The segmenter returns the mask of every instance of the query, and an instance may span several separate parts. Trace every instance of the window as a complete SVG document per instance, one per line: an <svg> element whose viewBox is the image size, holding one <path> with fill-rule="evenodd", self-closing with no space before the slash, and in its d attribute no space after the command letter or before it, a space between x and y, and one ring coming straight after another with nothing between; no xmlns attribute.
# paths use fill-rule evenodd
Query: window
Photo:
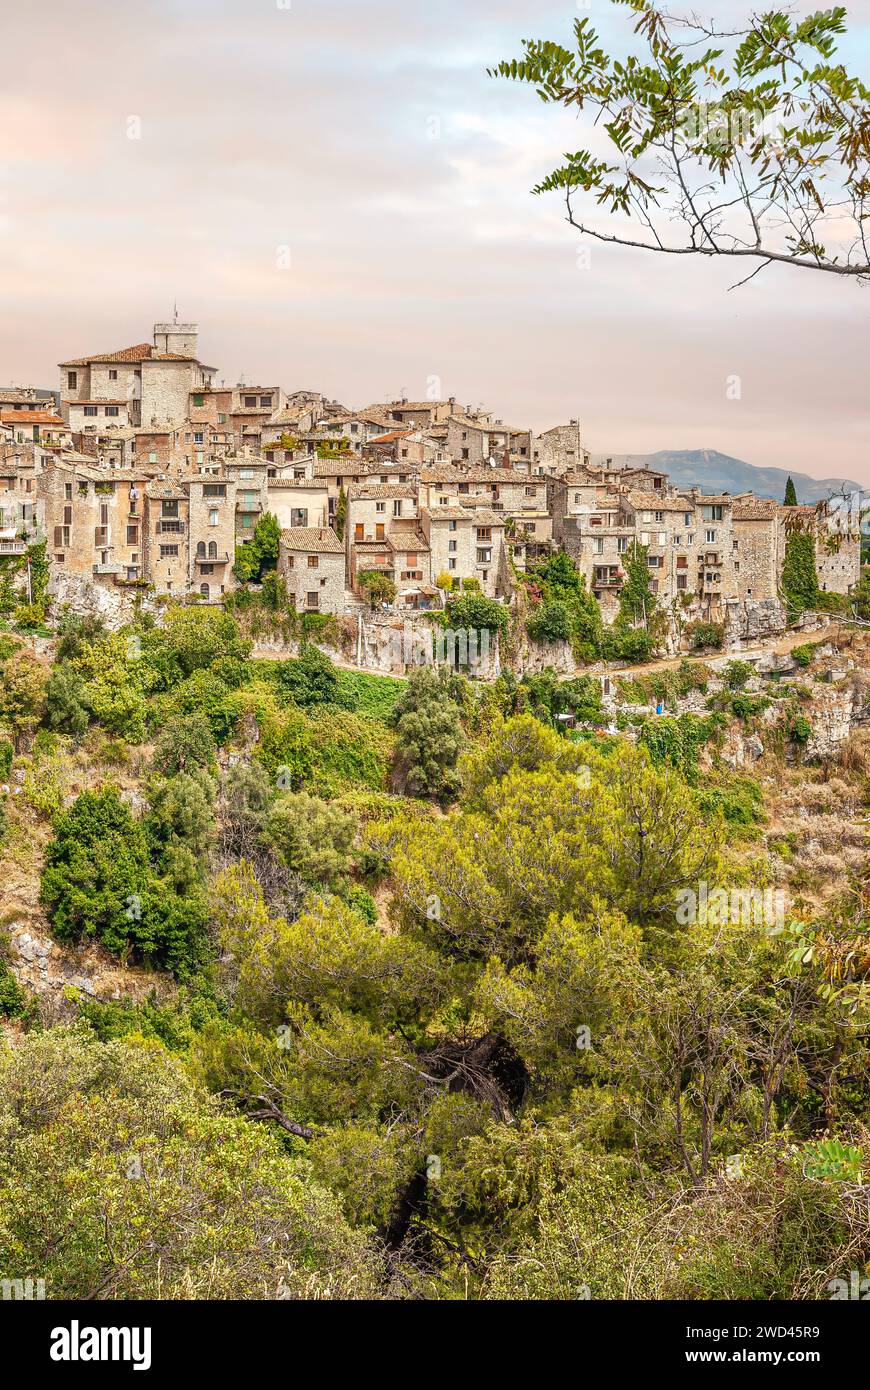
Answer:
<svg viewBox="0 0 870 1390"><path fill-rule="evenodd" d="M202 597L208 599L210 594L210 587L207 582L200 585L200 593Z"/></svg>
<svg viewBox="0 0 870 1390"><path fill-rule="evenodd" d="M271 407L272 401L271 395L260 395L260 407L267 408Z"/></svg>
<svg viewBox="0 0 870 1390"><path fill-rule="evenodd" d="M214 540L208 542L208 554L210 559L217 559L217 544Z"/></svg>
<svg viewBox="0 0 870 1390"><path fill-rule="evenodd" d="M156 451L152 450L149 454L149 462L153 463L157 463L158 456Z"/></svg>
<svg viewBox="0 0 870 1390"><path fill-rule="evenodd" d="M603 538L595 538L593 542L593 553L598 555L603 554L604 546Z"/></svg>
<svg viewBox="0 0 870 1390"><path fill-rule="evenodd" d="M77 373L73 371L67 373L68 387L69 390L73 390L77 389Z"/></svg>
<svg viewBox="0 0 870 1390"><path fill-rule="evenodd" d="M463 448L461 452L462 459L469 459L469 452L468 448Z"/></svg>
<svg viewBox="0 0 870 1390"><path fill-rule="evenodd" d="M710 504L703 507L703 516L706 521L715 521L723 519L723 506L718 504L714 505Z"/></svg>
<svg viewBox="0 0 870 1390"><path fill-rule="evenodd" d="M196 554L197 558L205 558L206 551L205 542L199 541L196 547Z"/></svg>
<svg viewBox="0 0 870 1390"><path fill-rule="evenodd" d="M105 408L105 415L108 417L118 417L119 413L119 406L107 405Z"/></svg>
<svg viewBox="0 0 870 1390"><path fill-rule="evenodd" d="M676 565L677 569L686 569L688 566L688 558L683 555L676 557Z"/></svg>
<svg viewBox="0 0 870 1390"><path fill-rule="evenodd" d="M394 517L399 517L402 513L402 499L394 499L393 508L393 513Z"/></svg>
<svg viewBox="0 0 870 1390"><path fill-rule="evenodd" d="M492 555L491 548L477 548L477 559L476 561L478 565L491 563Z"/></svg>
<svg viewBox="0 0 870 1390"><path fill-rule="evenodd" d="M457 560L454 558L450 558L448 561L448 569L451 571L455 571L457 567Z"/></svg>
<svg viewBox="0 0 870 1390"><path fill-rule="evenodd" d="M684 518L684 525L688 528L691 524L691 514L687 512L683 514Z"/></svg>
<svg viewBox="0 0 870 1390"><path fill-rule="evenodd" d="M707 529L705 532L705 539L706 543L715 543L716 539L716 531L712 529Z"/></svg>
<svg viewBox="0 0 870 1390"><path fill-rule="evenodd" d="M524 495L528 497L537 498L537 488L532 486L525 486L524 491Z"/></svg>
<svg viewBox="0 0 870 1390"><path fill-rule="evenodd" d="M219 510L216 508L209 508L209 517L208 524L211 526L218 526L220 521L219 514Z"/></svg>
<svg viewBox="0 0 870 1390"><path fill-rule="evenodd" d="M207 498L220 498L222 499L226 497L226 484L205 484L203 488L203 495Z"/></svg>
<svg viewBox="0 0 870 1390"><path fill-rule="evenodd" d="M383 501L377 501L376 504L376 513L384 513L386 509L386 503Z"/></svg>
<svg viewBox="0 0 870 1390"><path fill-rule="evenodd" d="M207 563L203 563L200 567L200 571L202 575L212 574L214 570L214 565Z"/></svg>
<svg viewBox="0 0 870 1390"><path fill-rule="evenodd" d="M239 478L242 480L250 480L254 478L254 470L250 468L244 468L239 470Z"/></svg>
<svg viewBox="0 0 870 1390"><path fill-rule="evenodd" d="M194 408L202 408L204 405L204 397L203 393L194 393L192 399Z"/></svg>
<svg viewBox="0 0 870 1390"><path fill-rule="evenodd" d="M448 549L449 553L455 553L457 549L457 540L449 540L448 545Z"/></svg>
<svg viewBox="0 0 870 1390"><path fill-rule="evenodd" d="M65 488L64 494L67 501L72 499L72 483L66 483Z"/></svg>
<svg viewBox="0 0 870 1390"><path fill-rule="evenodd" d="M617 537L617 554L623 554L627 551L628 543L628 538L624 537Z"/></svg>
<svg viewBox="0 0 870 1390"><path fill-rule="evenodd" d="M202 444L204 441L204 433L201 431L195 431L194 434L194 444Z"/></svg>
<svg viewBox="0 0 870 1390"><path fill-rule="evenodd" d="M118 377L118 373L116 369L109 369L108 374L108 378L112 381L116 381Z"/></svg>
<svg viewBox="0 0 870 1390"><path fill-rule="evenodd" d="M98 413L97 406L84 406L83 413L85 417L96 417Z"/></svg>
<svg viewBox="0 0 870 1390"><path fill-rule="evenodd" d="M161 545L159 551L160 559L177 558L179 553L179 545Z"/></svg>
<svg viewBox="0 0 870 1390"><path fill-rule="evenodd" d="M449 520L449 531L457 531L457 524L456 520Z"/></svg>
<svg viewBox="0 0 870 1390"><path fill-rule="evenodd" d="M309 554L307 557L307 567L311 569L319 567L319 558L317 554Z"/></svg>
<svg viewBox="0 0 870 1390"><path fill-rule="evenodd" d="M126 528L126 544L131 546L138 544L138 527L134 525L128 525Z"/></svg>
<svg viewBox="0 0 870 1390"><path fill-rule="evenodd" d="M687 574L677 574L676 583L677 590L687 590Z"/></svg>
<svg viewBox="0 0 870 1390"><path fill-rule="evenodd" d="M307 605L309 609L315 609L319 608L319 591L309 591L307 594Z"/></svg>
<svg viewBox="0 0 870 1390"><path fill-rule="evenodd" d="M258 403L258 399L256 395L247 395L243 397L245 408L256 408Z"/></svg>

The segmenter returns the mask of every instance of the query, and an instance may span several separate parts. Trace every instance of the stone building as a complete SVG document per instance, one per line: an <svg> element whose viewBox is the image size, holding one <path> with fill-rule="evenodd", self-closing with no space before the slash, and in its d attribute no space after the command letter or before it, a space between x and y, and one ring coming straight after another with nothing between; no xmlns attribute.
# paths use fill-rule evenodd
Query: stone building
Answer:
<svg viewBox="0 0 870 1390"><path fill-rule="evenodd" d="M435 508L423 508L421 512L421 528L429 547L431 580L434 585L442 575L447 575L455 581L471 578L477 579L483 592L490 597L499 597L505 590L505 517L485 507L470 508L446 505Z"/></svg>
<svg viewBox="0 0 870 1390"><path fill-rule="evenodd" d="M574 471L588 463L589 455L582 442L579 421L572 420L566 425L556 426L534 437L532 471L538 475L558 477Z"/></svg>
<svg viewBox="0 0 870 1390"><path fill-rule="evenodd" d="M212 386L216 369L200 362L197 356L197 329L195 324L159 323L154 325L153 343L142 343L116 351L71 359L59 364L61 375L61 413L68 423L74 415L78 426L90 419L98 428L110 418L120 423L149 428L176 424L187 420L191 394ZM106 414L111 410L118 410L118 416Z"/></svg>
<svg viewBox="0 0 870 1390"><path fill-rule="evenodd" d="M285 579L288 595L297 611L342 614L345 608L345 552L343 544L332 530L326 527L295 527L282 530L279 547L278 572Z"/></svg>
<svg viewBox="0 0 870 1390"><path fill-rule="evenodd" d="M236 556L236 517L237 483L228 476L211 476L201 475L183 480L182 487L186 490L188 502L187 555L187 583L189 591L198 592L204 600L218 599L234 586L232 569Z"/></svg>
<svg viewBox="0 0 870 1390"><path fill-rule="evenodd" d="M131 470L114 472L90 465L60 459L41 473L38 482L48 543L47 553L51 564L80 578L110 581L134 582L144 578L143 552L146 548L143 494L146 477Z"/></svg>

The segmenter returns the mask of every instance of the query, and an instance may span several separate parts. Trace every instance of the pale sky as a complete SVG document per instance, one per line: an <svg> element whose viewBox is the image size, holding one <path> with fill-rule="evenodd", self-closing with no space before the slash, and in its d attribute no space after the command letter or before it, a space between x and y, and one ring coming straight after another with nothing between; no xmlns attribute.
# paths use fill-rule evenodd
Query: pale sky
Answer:
<svg viewBox="0 0 870 1390"><path fill-rule="evenodd" d="M484 403L508 423L540 429L578 417L592 452L618 454L707 447L756 463L870 481L869 288L809 271L774 268L729 294L735 267L594 245L587 265L557 197L532 197L531 185L584 142L573 116L541 103L532 90L488 79L485 66L518 53L523 36L570 42L573 18L587 13L609 44L632 48L629 13L602 0L575 9L570 0L403 0L145 0L136 6L107 0L11 5L3 13L4 72L0 89L0 381L56 386L58 360L149 340L154 321L178 314L199 323L201 355L228 381L316 389L354 406L393 396L425 397L431 377L463 403ZM870 0L849 6L854 33L841 54L870 81ZM737 21L745 0L692 0L695 12ZM741 399L728 399L727 381L740 376Z"/></svg>

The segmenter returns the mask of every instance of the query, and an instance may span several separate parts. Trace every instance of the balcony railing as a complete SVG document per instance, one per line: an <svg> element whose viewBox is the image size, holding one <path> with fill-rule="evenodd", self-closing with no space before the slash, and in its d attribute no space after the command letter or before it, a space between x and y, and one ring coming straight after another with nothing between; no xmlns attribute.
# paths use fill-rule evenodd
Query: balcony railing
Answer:
<svg viewBox="0 0 870 1390"><path fill-rule="evenodd" d="M223 552L217 555L207 555L197 554L195 558L195 564L199 566L204 565L224 565L230 562L230 557L228 552Z"/></svg>

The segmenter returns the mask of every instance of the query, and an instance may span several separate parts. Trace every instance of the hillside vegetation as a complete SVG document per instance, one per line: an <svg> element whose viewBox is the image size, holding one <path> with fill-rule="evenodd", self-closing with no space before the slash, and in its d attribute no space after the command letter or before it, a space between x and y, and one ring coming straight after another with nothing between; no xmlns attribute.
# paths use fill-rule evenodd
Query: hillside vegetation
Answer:
<svg viewBox="0 0 870 1390"><path fill-rule="evenodd" d="M760 676L748 662L683 663L623 682L615 707L605 710L598 679L505 675L487 685L426 667L402 681L341 670L306 641L292 660L259 660L233 613L177 605L159 626L143 621L114 633L67 613L48 657L10 636L0 648L0 875L0 1273L46 1278L49 1298L753 1299L825 1297L827 1283L870 1261L865 1175L870 1165L866 831L870 740L856 720L847 740L824 744L834 708L866 709L861 639L795 652L791 673Z"/></svg>

